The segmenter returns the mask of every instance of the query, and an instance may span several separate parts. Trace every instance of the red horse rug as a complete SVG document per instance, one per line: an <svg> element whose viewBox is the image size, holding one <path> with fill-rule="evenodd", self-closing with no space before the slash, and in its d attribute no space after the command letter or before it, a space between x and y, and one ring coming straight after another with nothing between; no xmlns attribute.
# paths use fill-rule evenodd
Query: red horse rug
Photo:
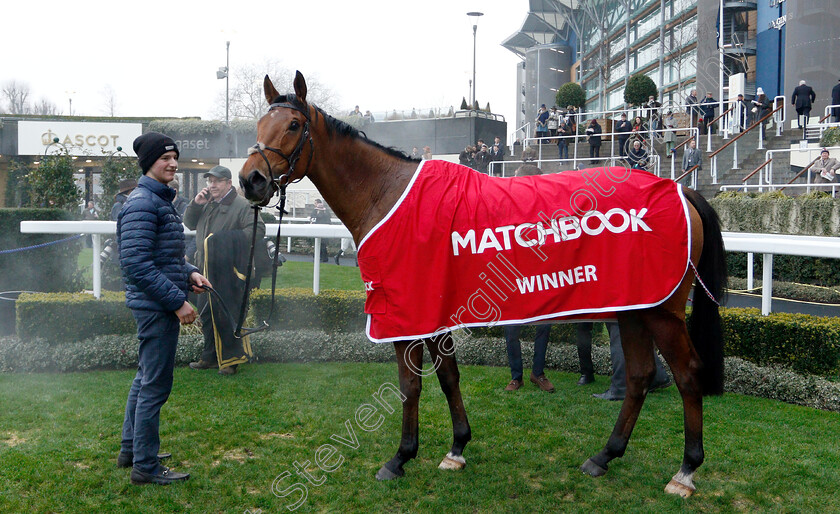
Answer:
<svg viewBox="0 0 840 514"><path fill-rule="evenodd" d="M615 318L615 312L659 305L675 291L688 269L690 238L687 203L677 183L640 171L619 167L586 169L539 176L493 178L449 161L422 161L406 189L389 213L359 243L358 261L366 292L367 336L374 343L430 337L456 328L554 321Z"/></svg>

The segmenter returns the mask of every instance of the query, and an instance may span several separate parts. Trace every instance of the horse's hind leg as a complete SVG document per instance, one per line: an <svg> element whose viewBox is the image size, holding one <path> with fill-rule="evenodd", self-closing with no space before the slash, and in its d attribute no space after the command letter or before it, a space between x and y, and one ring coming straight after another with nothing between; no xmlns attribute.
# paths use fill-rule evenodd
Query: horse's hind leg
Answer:
<svg viewBox="0 0 840 514"><path fill-rule="evenodd" d="M454 343L450 334L448 333L427 340L427 344L437 375L441 388L447 399L453 425L453 443L450 451L444 458L438 467L441 469L462 469L466 466L463 454L464 447L471 440L471 432L461 394L459 382L460 376L454 352Z"/></svg>
<svg viewBox="0 0 840 514"><path fill-rule="evenodd" d="M653 321L647 325L651 328L660 351L670 366L678 389L682 397L684 409L684 425L685 445L683 462L679 471L666 486L665 491L672 494L678 494L684 497L690 496L695 490L693 477L698 467L703 463L704 455L702 436L703 418L702 389L699 378L700 360L692 344L684 321L676 315L661 307L645 314Z"/></svg>
<svg viewBox="0 0 840 514"><path fill-rule="evenodd" d="M654 349L650 336L638 312L619 313L619 323L627 377L627 391L615 426L604 448L597 454L586 461L581 468L583 472L593 476L601 476L607 472L609 462L615 458L623 456L647 393L648 388L652 381L656 372Z"/></svg>
<svg viewBox="0 0 840 514"><path fill-rule="evenodd" d="M400 341L394 343L398 366L400 389L405 398L403 404L402 434L399 447L395 456L380 468L376 475L377 480L388 480L400 477L404 475L403 465L417 455L419 444L419 399L422 389L422 378L420 374L423 358L423 345L416 341Z"/></svg>

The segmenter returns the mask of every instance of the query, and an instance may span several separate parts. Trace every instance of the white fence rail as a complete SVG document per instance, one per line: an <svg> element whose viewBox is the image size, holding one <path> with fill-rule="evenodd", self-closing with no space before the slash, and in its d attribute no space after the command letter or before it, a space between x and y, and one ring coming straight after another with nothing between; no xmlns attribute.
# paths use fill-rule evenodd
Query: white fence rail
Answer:
<svg viewBox="0 0 840 514"><path fill-rule="evenodd" d="M102 235L116 235L116 222L110 221L22 221L20 227L21 233L72 234L91 234L93 243L92 271L93 283L93 294L97 299L101 297L101 277L100 254L102 250ZM320 247L322 238L353 238L348 229L342 225L298 224L284 224L281 232L282 236L311 238L315 239L314 258L313 292L317 295L320 289L320 258ZM279 224L266 224L266 236L276 236ZM194 234L194 231L185 229L185 234Z"/></svg>
<svg viewBox="0 0 840 514"><path fill-rule="evenodd" d="M753 253L763 253L762 302L762 314L766 315L771 312L773 255L793 255L840 259L840 237L799 236L789 235L724 232L723 237L727 251L748 253L748 288L753 288L752 265ZM115 235L116 223L109 221L22 221L20 229L22 233L73 234L91 234L93 241L93 257L92 261L94 296L99 299L101 295L101 272L99 260L102 235ZM318 257L322 238L351 238L349 231L342 225L321 225L313 224L305 225L283 224L281 234L282 236L315 238L313 292L318 295L320 287L320 263ZM276 236L279 224L266 224L266 236Z"/></svg>

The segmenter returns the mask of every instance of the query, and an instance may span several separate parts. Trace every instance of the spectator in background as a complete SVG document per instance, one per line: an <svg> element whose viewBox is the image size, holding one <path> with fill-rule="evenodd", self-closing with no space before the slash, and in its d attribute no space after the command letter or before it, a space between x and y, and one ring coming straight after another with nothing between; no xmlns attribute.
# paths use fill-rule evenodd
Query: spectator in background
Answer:
<svg viewBox="0 0 840 514"><path fill-rule="evenodd" d="M753 121L751 125L759 122L767 115L771 112L771 103L765 94L762 88L758 87L756 91L756 96L752 101L752 105L751 112L753 116ZM760 129L762 138L765 134L765 122L762 122Z"/></svg>
<svg viewBox="0 0 840 514"><path fill-rule="evenodd" d="M642 142L638 139L634 139L632 147L628 153L627 159L632 169L646 169L648 165L648 153Z"/></svg>
<svg viewBox="0 0 840 514"><path fill-rule="evenodd" d="M534 355L530 380L542 391L553 393L556 389L544 374L545 359L551 326L550 324L540 324L535 326L536 332L534 344ZM504 328L508 359L512 379L504 389L506 391L515 391L521 388L523 384L523 366L521 352L521 344L519 337L523 325L511 325ZM515 176L541 175L542 171L534 165L524 164L515 171Z"/></svg>
<svg viewBox="0 0 840 514"><path fill-rule="evenodd" d="M418 159L418 160L422 158L422 154L419 151L417 147L413 147L410 156L410 158L414 159Z"/></svg>
<svg viewBox="0 0 840 514"><path fill-rule="evenodd" d="M689 116L689 127L694 127L696 122L698 121L699 115L698 100L696 94L696 89L692 89L690 93L686 98L686 112Z"/></svg>
<svg viewBox="0 0 840 514"><path fill-rule="evenodd" d="M610 322L605 323L609 333L611 366L613 373L610 382L610 387L603 393L592 395L593 397L610 401L616 401L623 400L626 394L627 381L625 363L618 323ZM653 349L656 371L655 376L647 392L669 387L672 382L659 357ZM581 340L579 338L578 343L580 359ZM583 378L577 384L585 385ZM589 336L591 349L591 334Z"/></svg>
<svg viewBox="0 0 840 514"><path fill-rule="evenodd" d="M98 220L98 212L95 208L93 201L87 201L87 207L83 210L82 215L82 220ZM87 234L85 242L86 248L92 247L92 236Z"/></svg>
<svg viewBox="0 0 840 514"><path fill-rule="evenodd" d="M429 160L433 159L433 155L429 146L425 146L423 147L423 151L422 158L425 160Z"/></svg>
<svg viewBox="0 0 840 514"><path fill-rule="evenodd" d="M586 134L590 148L590 164L597 164L597 160L600 156L601 139L602 129L596 119L592 119L586 130Z"/></svg>
<svg viewBox="0 0 840 514"><path fill-rule="evenodd" d="M791 99L791 104L795 106L797 113L797 118L798 128L804 129L807 125L813 103L816 99L816 95L813 89L807 85L805 80L800 80L799 84L794 90ZM804 122L801 120L804 116Z"/></svg>
<svg viewBox="0 0 840 514"><path fill-rule="evenodd" d="M459 163L463 165L474 169L475 165L473 146L467 145L464 149L459 155Z"/></svg>
<svg viewBox="0 0 840 514"><path fill-rule="evenodd" d="M491 157L486 144L481 146L480 150L475 155L476 170L482 173L487 173L489 164L491 161Z"/></svg>
<svg viewBox="0 0 840 514"><path fill-rule="evenodd" d="M704 135L708 133L712 134L716 133L716 124L712 123L715 118L715 111L717 108L717 100L714 99L711 92L707 92L706 96L700 104L702 120L700 124L700 133Z"/></svg>
<svg viewBox="0 0 840 514"><path fill-rule="evenodd" d="M626 145L633 127L627 119L626 113L621 113L619 122L614 126L614 132L617 133L616 137L619 148L620 156L626 156Z"/></svg>
<svg viewBox="0 0 840 514"><path fill-rule="evenodd" d="M525 162L530 162L536 159L538 154L534 146L526 146L522 152L522 160Z"/></svg>
<svg viewBox="0 0 840 514"><path fill-rule="evenodd" d="M354 109L354 110L349 113L349 116L354 117L361 117L363 116L358 105L356 105Z"/></svg>
<svg viewBox="0 0 840 514"><path fill-rule="evenodd" d="M556 137L559 125L560 115L557 110L557 106L553 106L550 111L549 116L547 121L548 137Z"/></svg>
<svg viewBox="0 0 840 514"><path fill-rule="evenodd" d="M119 213L131 192L137 187L137 179L122 179L118 185L118 192L115 196L115 201L110 212L110 218L112 221L116 221Z"/></svg>
<svg viewBox="0 0 840 514"><path fill-rule="evenodd" d="M648 113L648 117L652 130L658 130L659 128L660 114L659 109L662 104L656 100L655 96L650 95L648 101L645 105L647 109Z"/></svg>
<svg viewBox="0 0 840 514"><path fill-rule="evenodd" d="M370 110L366 110L364 116L363 116L365 123L374 123L375 119Z"/></svg>
<svg viewBox="0 0 840 514"><path fill-rule="evenodd" d="M838 81L838 84L833 87L832 92L832 96L831 105L836 106L831 109L832 114L834 123L840 122L840 81Z"/></svg>
<svg viewBox="0 0 840 514"><path fill-rule="evenodd" d="M536 138L545 138L548 134L547 121L548 123L549 114L546 109L545 104L541 104L535 120L536 126ZM543 140L539 140L539 144L543 144Z"/></svg>
<svg viewBox="0 0 840 514"><path fill-rule="evenodd" d="M313 209L310 218L310 223L315 224L331 224L331 217L326 208L326 206L321 199L316 198L313 203ZM328 254L326 242L322 237L320 252L320 262L328 262Z"/></svg>
<svg viewBox="0 0 840 514"><path fill-rule="evenodd" d="M501 137L496 136L495 138L494 136L494 146L498 146L500 153L500 157L496 160L504 160L505 150L505 148L500 138Z"/></svg>
<svg viewBox="0 0 840 514"><path fill-rule="evenodd" d="M744 94L738 94L737 99L734 105L733 115L736 125L741 131L745 130L749 113L749 105L744 98Z"/></svg>
<svg viewBox="0 0 840 514"><path fill-rule="evenodd" d="M492 161L503 161L504 153L502 149L499 144L494 144L490 152Z"/></svg>
<svg viewBox="0 0 840 514"><path fill-rule="evenodd" d="M682 172L684 173L696 165L698 171L702 169L702 154L696 147L696 139L692 138L685 149L682 161ZM691 183L691 177L689 174L685 179L684 185L689 186Z"/></svg>
<svg viewBox="0 0 840 514"><path fill-rule="evenodd" d="M633 137L643 142L647 140L648 131L648 127L640 116L636 116L634 119L631 130Z"/></svg>
<svg viewBox="0 0 840 514"><path fill-rule="evenodd" d="M568 145L572 134L571 129L564 117L559 122L557 143L559 159L568 159L569 152L568 149Z"/></svg>
<svg viewBox="0 0 840 514"><path fill-rule="evenodd" d="M199 360L190 364L190 368L197 370L219 368L219 375L232 375L236 373L238 365L248 361L252 354L248 337L236 338L232 324L224 312L236 313L240 311L246 276L254 271L249 267L247 251L250 247L254 229L254 217L249 202L239 195L232 185L231 170L223 166L215 166L205 173L206 187L199 191L187 207L183 219L184 226L196 231L196 253L193 262L216 285L215 289L226 305L226 309L222 309L219 300L208 295L199 297L198 305L204 339L204 347ZM256 241L261 241L265 234L265 223L258 217L256 231Z"/></svg>
<svg viewBox="0 0 840 514"><path fill-rule="evenodd" d="M675 146L676 136L675 131L677 124L672 110L668 110L663 120L663 128L666 130L663 134L663 138L665 142L667 155L670 155L673 151Z"/></svg>
<svg viewBox="0 0 840 514"><path fill-rule="evenodd" d="M823 148L819 157L809 171L813 178L812 183L822 183L835 182L837 172L840 167L840 163L835 159L830 157L830 153L827 149Z"/></svg>

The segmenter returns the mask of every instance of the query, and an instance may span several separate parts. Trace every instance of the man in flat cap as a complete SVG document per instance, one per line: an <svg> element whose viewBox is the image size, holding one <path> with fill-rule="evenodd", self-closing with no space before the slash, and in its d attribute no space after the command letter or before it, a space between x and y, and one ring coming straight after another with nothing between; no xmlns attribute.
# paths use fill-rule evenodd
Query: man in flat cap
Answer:
<svg viewBox="0 0 840 514"><path fill-rule="evenodd" d="M232 185L231 171L223 166L216 166L204 174L207 184L188 205L184 215L184 225L196 231L196 249L195 258L191 260L214 285L216 290L223 299L226 311L216 295L205 295L197 298L205 344L200 360L189 365L193 369L203 369L218 368L221 375L234 375L239 364L247 362L252 354L248 337L238 339L234 337L235 321L230 316L238 316L244 290L254 218L249 202L239 195ZM260 218L257 228L257 241L262 241L265 233L265 225Z"/></svg>

